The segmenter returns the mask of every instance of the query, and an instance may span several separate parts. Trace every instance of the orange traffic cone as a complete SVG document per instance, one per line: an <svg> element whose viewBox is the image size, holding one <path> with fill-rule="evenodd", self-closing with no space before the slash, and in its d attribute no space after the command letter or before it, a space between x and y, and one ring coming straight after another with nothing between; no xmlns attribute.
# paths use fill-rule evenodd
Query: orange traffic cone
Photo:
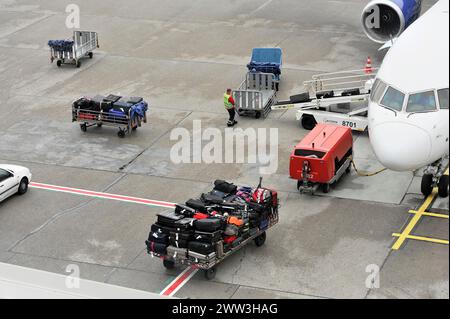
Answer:
<svg viewBox="0 0 450 319"><path fill-rule="evenodd" d="M373 72L372 61L370 56L369 56L366 63L365 69L365 73L368 74L372 74Z"/></svg>

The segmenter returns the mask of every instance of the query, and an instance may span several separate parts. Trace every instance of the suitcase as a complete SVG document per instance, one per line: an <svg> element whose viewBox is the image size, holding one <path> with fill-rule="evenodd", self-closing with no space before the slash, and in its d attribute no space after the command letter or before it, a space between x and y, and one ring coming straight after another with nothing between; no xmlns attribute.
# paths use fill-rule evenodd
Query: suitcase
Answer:
<svg viewBox="0 0 450 319"><path fill-rule="evenodd" d="M181 220L185 217L184 216L176 214L174 211L167 211L169 212L164 212L157 215L157 220L159 225L165 226L167 227L176 228L175 225L176 222Z"/></svg>
<svg viewBox="0 0 450 319"><path fill-rule="evenodd" d="M231 246L232 244L232 248L236 248L238 246L243 242L243 238L241 237L240 237L236 239L232 242Z"/></svg>
<svg viewBox="0 0 450 319"><path fill-rule="evenodd" d="M197 219L191 218L184 218L175 222L174 227L176 228L177 232L186 232L194 229L194 224L196 220Z"/></svg>
<svg viewBox="0 0 450 319"><path fill-rule="evenodd" d="M232 194L236 193L237 189L237 186L231 183L221 180L216 180L214 183L215 186L214 189L215 190L228 194Z"/></svg>
<svg viewBox="0 0 450 319"><path fill-rule="evenodd" d="M177 204L175 208L175 213L190 218L194 217L195 213L196 215L196 210L190 207L179 204Z"/></svg>
<svg viewBox="0 0 450 319"><path fill-rule="evenodd" d="M190 243L189 241L188 247L189 251L190 251L201 254L206 255L213 253L215 250L215 245L208 243L199 242L195 241L191 241Z"/></svg>
<svg viewBox="0 0 450 319"><path fill-rule="evenodd" d="M171 246L167 247L167 255L175 258L177 257L186 258L187 256L187 252L188 252L186 248L179 248Z"/></svg>
<svg viewBox="0 0 450 319"><path fill-rule="evenodd" d="M208 213L208 209L206 205L201 200L195 199L191 199L186 202L186 204L187 206L196 210L203 213Z"/></svg>
<svg viewBox="0 0 450 319"><path fill-rule="evenodd" d="M170 235L170 232L173 232L177 230L174 228L163 226L157 223L151 226L151 232L159 233L163 233L169 235Z"/></svg>
<svg viewBox="0 0 450 319"><path fill-rule="evenodd" d="M220 205L225 203L224 199L221 197L215 195L209 194L202 194L201 197L201 201L209 205Z"/></svg>
<svg viewBox="0 0 450 319"><path fill-rule="evenodd" d="M173 231L171 232L170 233L170 238L174 238L174 240L182 240L189 241L194 239L194 233L193 231L183 232Z"/></svg>
<svg viewBox="0 0 450 319"><path fill-rule="evenodd" d="M208 232L204 232L196 231L193 237L195 241L207 243L215 243L221 240L222 240L222 233L221 231L211 232L213 233Z"/></svg>
<svg viewBox="0 0 450 319"><path fill-rule="evenodd" d="M143 98L141 97L129 97L126 101L126 102L134 105L139 103L143 101Z"/></svg>
<svg viewBox="0 0 450 319"><path fill-rule="evenodd" d="M208 218L210 219L205 219L197 220L194 222L194 226L197 231L206 232L214 232L222 228L222 222L220 219L212 218Z"/></svg>
<svg viewBox="0 0 450 319"><path fill-rule="evenodd" d="M78 119L81 120L94 120L98 117L96 115L83 112L79 112L78 115Z"/></svg>
<svg viewBox="0 0 450 319"><path fill-rule="evenodd" d="M119 101L122 97L120 96L115 95L111 94L109 95L103 99L103 101L108 102L115 103Z"/></svg>
<svg viewBox="0 0 450 319"><path fill-rule="evenodd" d="M153 241L146 241L147 249L148 254L153 253L160 255L166 255L168 246L164 244L157 243Z"/></svg>
<svg viewBox="0 0 450 319"><path fill-rule="evenodd" d="M217 253L213 252L209 254L203 254L191 251L188 251L188 257L195 262L209 262L213 260L216 256L216 254Z"/></svg>
<svg viewBox="0 0 450 319"><path fill-rule="evenodd" d="M171 246L178 248L188 248L188 245L189 241L180 239L178 240L172 237L170 237L170 241L169 241Z"/></svg>
<svg viewBox="0 0 450 319"><path fill-rule="evenodd" d="M150 232L149 236L148 241L153 241L157 243L162 244L168 245L169 241L169 235L165 233L154 232Z"/></svg>

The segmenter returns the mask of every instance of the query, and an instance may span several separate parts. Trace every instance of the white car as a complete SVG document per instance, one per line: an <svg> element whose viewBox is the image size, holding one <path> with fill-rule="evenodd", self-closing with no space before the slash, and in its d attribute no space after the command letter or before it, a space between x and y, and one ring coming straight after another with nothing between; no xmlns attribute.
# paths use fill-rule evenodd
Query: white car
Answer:
<svg viewBox="0 0 450 319"><path fill-rule="evenodd" d="M29 183L31 182L32 175L29 169L20 166L0 164L0 202L13 195L17 193L21 195L25 194L27 192Z"/></svg>

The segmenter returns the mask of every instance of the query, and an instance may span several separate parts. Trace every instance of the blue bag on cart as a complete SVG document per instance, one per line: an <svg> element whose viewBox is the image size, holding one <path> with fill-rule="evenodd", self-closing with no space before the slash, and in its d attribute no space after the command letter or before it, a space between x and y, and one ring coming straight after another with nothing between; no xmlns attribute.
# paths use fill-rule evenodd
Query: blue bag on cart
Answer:
<svg viewBox="0 0 450 319"><path fill-rule="evenodd" d="M50 40L48 43L48 45L52 48L57 51L72 51L74 45L74 41L70 40Z"/></svg>
<svg viewBox="0 0 450 319"><path fill-rule="evenodd" d="M142 101L136 104L131 107L131 117L137 117L144 118L146 113L148 109L148 103L144 101Z"/></svg>

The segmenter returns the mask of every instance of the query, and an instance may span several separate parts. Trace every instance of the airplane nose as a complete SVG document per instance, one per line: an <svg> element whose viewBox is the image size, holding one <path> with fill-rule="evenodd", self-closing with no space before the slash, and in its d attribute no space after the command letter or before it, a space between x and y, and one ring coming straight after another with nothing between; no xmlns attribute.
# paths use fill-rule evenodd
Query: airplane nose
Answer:
<svg viewBox="0 0 450 319"><path fill-rule="evenodd" d="M379 161L387 168L397 171L408 171L418 169L426 164L431 152L431 138L429 134L421 128L410 124L393 122L381 123L370 129L370 138L373 150Z"/></svg>

